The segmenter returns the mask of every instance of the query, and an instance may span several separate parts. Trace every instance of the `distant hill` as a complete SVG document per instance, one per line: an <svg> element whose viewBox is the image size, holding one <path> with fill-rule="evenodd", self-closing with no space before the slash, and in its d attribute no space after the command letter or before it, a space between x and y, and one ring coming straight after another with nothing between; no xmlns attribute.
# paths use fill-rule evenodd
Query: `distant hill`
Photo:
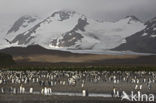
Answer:
<svg viewBox="0 0 156 103"><path fill-rule="evenodd" d="M4 66L11 65L15 63L11 55L6 54L4 53L0 53L0 66Z"/></svg>
<svg viewBox="0 0 156 103"><path fill-rule="evenodd" d="M93 64L103 65L108 64L114 64L112 65L119 64L146 64L155 65L156 63L156 57L155 55L149 56L151 55L115 55L91 54L81 54L68 52L64 51L54 50L45 49L45 48L38 45L31 45L33 46L23 47L12 47L1 50L0 51L1 53L5 53L11 55L12 55L13 59L16 63L25 63L23 64L31 63L35 63L39 64L46 63L59 63L60 66L61 64L62 63L73 64L77 63L84 64L88 63L92 65ZM2 58L3 62L5 62L3 59L9 57L0 57ZM9 56L10 58L10 62L11 60L11 56ZM7 61L6 63L8 63Z"/></svg>
<svg viewBox="0 0 156 103"><path fill-rule="evenodd" d="M13 56L21 56L36 55L51 55L66 56L70 56L79 55L74 53L62 51L56 50L52 50L46 49L38 45L30 45L32 46L24 47L12 47L1 50L0 51L1 52L9 54Z"/></svg>
<svg viewBox="0 0 156 103"><path fill-rule="evenodd" d="M30 45L32 46L24 47L12 47L0 50L0 52L8 54L13 56L13 59L17 62L24 62L22 63L31 62L43 62L47 63L51 62L49 63L64 62L74 62L76 59L76 62L83 61L84 58L80 58L83 57L90 55L91 54L80 54L63 51L55 50L50 50L45 48L38 45Z"/></svg>

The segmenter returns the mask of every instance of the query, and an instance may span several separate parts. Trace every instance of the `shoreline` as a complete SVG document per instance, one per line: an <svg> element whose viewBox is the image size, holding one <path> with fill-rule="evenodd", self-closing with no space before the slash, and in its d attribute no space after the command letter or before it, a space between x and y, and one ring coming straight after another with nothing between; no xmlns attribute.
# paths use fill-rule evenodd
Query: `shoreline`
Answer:
<svg viewBox="0 0 156 103"><path fill-rule="evenodd" d="M72 96L48 96L32 95L0 95L0 103L106 103L104 102L109 103L121 103L121 100L117 99L108 98L94 97L88 97Z"/></svg>

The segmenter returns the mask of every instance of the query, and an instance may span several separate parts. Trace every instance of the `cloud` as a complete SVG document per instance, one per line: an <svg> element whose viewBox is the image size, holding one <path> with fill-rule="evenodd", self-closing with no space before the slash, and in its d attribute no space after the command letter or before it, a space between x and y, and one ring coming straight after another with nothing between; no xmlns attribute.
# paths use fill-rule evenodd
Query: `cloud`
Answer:
<svg viewBox="0 0 156 103"><path fill-rule="evenodd" d="M136 15L142 18L143 19L147 19L151 17L152 16L156 16L155 14L156 8L156 0L0 0L0 16L3 15L17 15L30 14L34 14L32 13L43 15L47 13L53 12L54 10L61 9L65 9L65 8L69 9L73 9L75 10L83 13L90 16L96 17L100 16L104 18L108 18L113 19L130 14L132 15Z"/></svg>

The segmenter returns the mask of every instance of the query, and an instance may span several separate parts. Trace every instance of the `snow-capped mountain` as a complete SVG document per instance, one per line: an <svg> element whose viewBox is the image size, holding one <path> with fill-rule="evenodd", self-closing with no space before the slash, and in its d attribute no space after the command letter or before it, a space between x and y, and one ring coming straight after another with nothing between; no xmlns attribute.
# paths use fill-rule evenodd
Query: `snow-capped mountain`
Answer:
<svg viewBox="0 0 156 103"><path fill-rule="evenodd" d="M24 32L28 30L37 24L38 24L41 19L39 17L35 16L32 16L26 15L24 16L23 16L16 20L14 24L11 25L13 26L9 26L2 30L4 31L0 34L4 34L1 36L1 40L0 42L1 46L0 48L4 48L12 46L18 46L14 44L11 44L11 41L19 34Z"/></svg>
<svg viewBox="0 0 156 103"><path fill-rule="evenodd" d="M96 50L111 49L120 45L121 44L126 42L125 38L145 28L144 24L137 19L137 18L133 16L129 16L118 21L114 23L115 22L98 22L91 19L82 14L78 13L74 11L66 10L60 10L62 11L57 11L55 12L50 16L36 24L31 22L34 22L36 19L29 17L24 20L22 20L26 18L19 19L8 32L8 33L5 39L12 45L26 46L29 45L38 44L50 49L61 49L65 50L74 49L81 49L85 50L87 49L92 50ZM13 32L14 36L11 36Z"/></svg>
<svg viewBox="0 0 156 103"><path fill-rule="evenodd" d="M156 53L156 17L151 20L145 23L146 27L146 28L138 32L133 35L126 38L126 40L127 42L123 44L122 44L118 47L113 50L120 50L124 51L128 50L136 52Z"/></svg>

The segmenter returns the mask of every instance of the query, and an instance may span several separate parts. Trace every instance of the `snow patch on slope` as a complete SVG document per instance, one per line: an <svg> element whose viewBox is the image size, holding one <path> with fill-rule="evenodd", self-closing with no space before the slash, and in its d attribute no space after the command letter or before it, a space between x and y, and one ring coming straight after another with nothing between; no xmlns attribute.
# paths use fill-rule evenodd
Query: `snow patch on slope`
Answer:
<svg viewBox="0 0 156 103"><path fill-rule="evenodd" d="M152 38L156 38L156 35L151 35Z"/></svg>

